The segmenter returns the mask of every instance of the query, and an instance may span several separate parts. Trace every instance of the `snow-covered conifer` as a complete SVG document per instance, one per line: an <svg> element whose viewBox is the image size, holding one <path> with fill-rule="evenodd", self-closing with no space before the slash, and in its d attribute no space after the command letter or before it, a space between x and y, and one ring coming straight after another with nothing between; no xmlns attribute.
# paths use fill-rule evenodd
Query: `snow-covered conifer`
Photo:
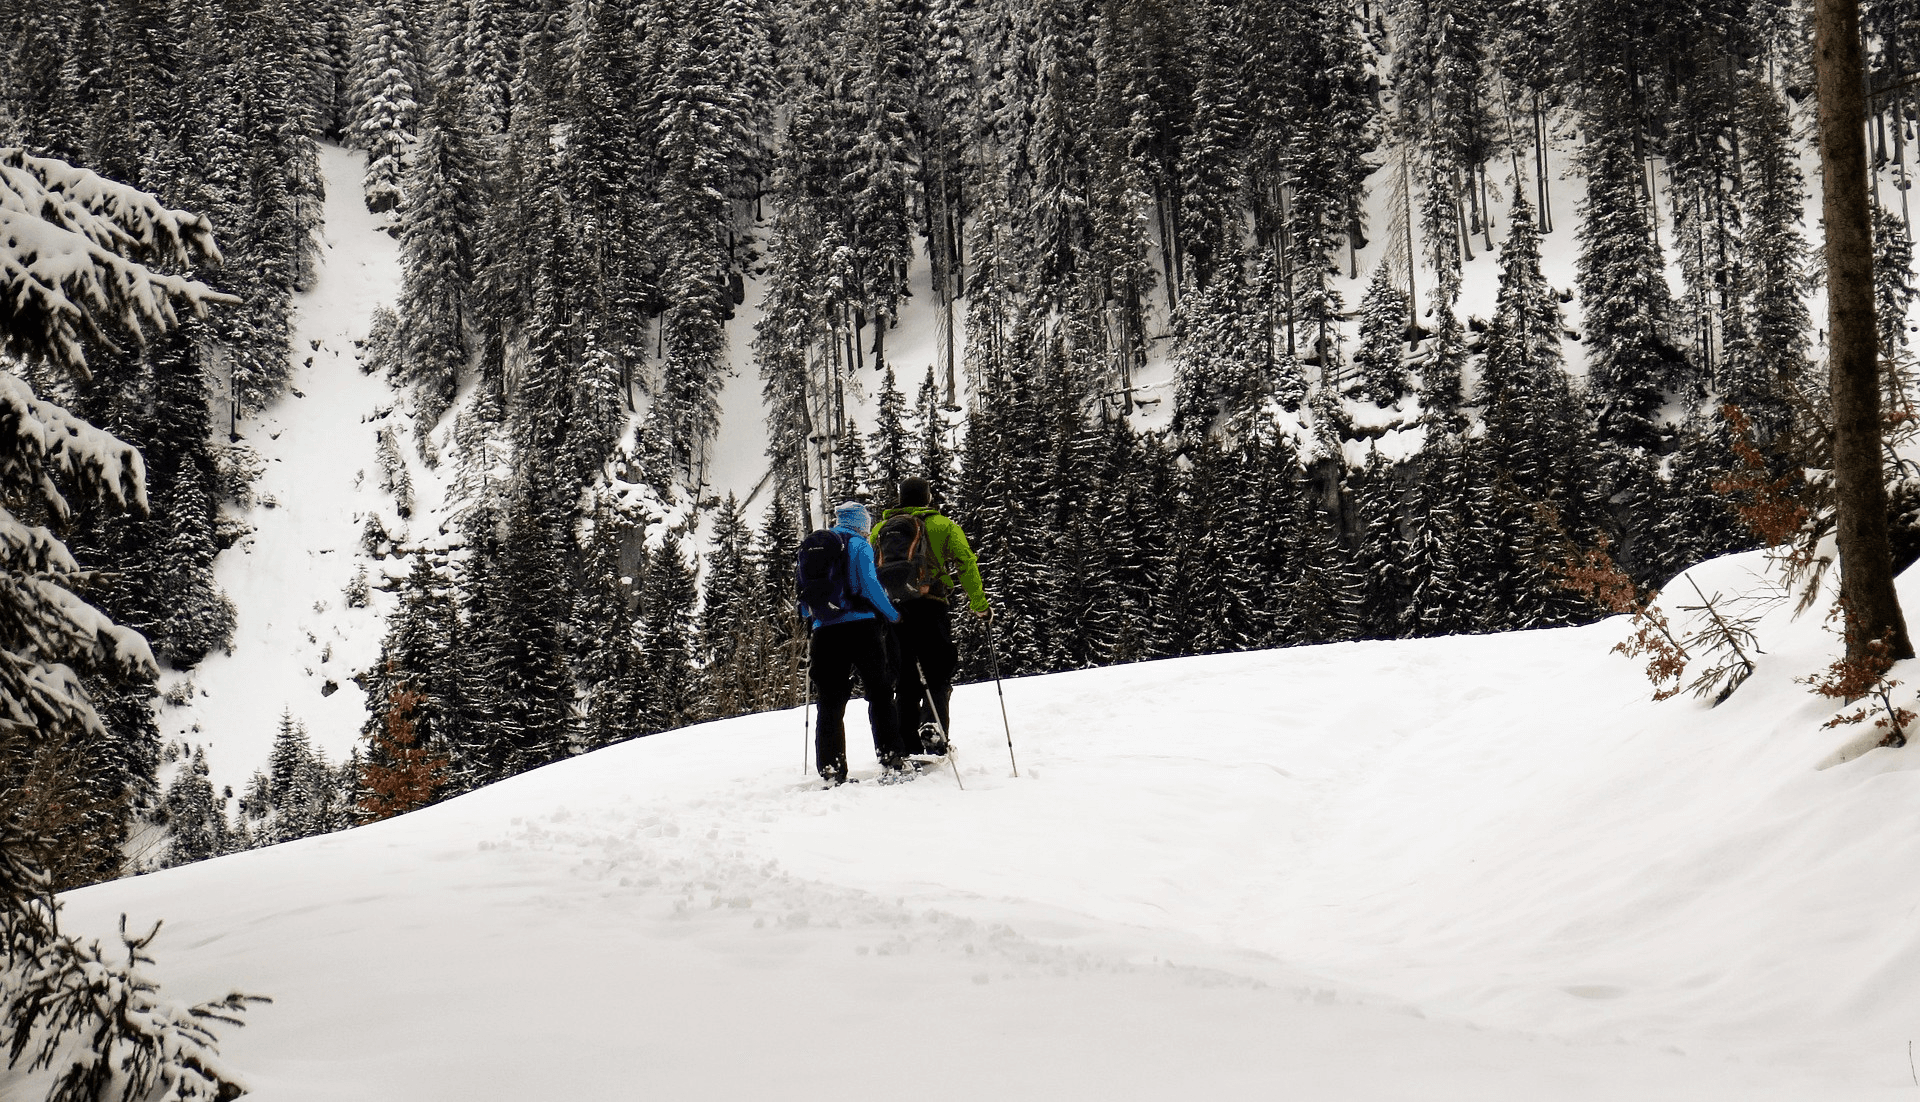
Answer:
<svg viewBox="0 0 1920 1102"><path fill-rule="evenodd" d="M1642 195L1643 169L1630 134L1610 125L1591 134L1581 157L1589 187L1581 207L1579 287L1592 396L1599 407L1599 431L1604 438L1632 446L1650 446L1656 435L1654 420L1676 356L1664 336L1670 295Z"/></svg>
<svg viewBox="0 0 1920 1102"><path fill-rule="evenodd" d="M907 409L904 397L897 385L893 365L888 362L883 372L881 388L876 398L875 422L867 441L872 469L873 489L878 500L884 503L892 503L900 481L912 474L911 444L907 422Z"/></svg>
<svg viewBox="0 0 1920 1102"><path fill-rule="evenodd" d="M1403 336L1407 327L1408 298L1390 279L1385 263L1377 267L1360 307L1359 345L1354 354L1354 364L1364 380L1369 397L1381 406L1392 406L1403 396L1408 386L1402 360Z"/></svg>
<svg viewBox="0 0 1920 1102"><path fill-rule="evenodd" d="M356 34L352 93L352 142L367 153L368 161L364 186L367 209L375 213L397 211L406 200L405 185L421 108L418 99L424 86L420 52L410 6L400 0L377 0L369 5Z"/></svg>
<svg viewBox="0 0 1920 1102"><path fill-rule="evenodd" d="M401 214L403 279L400 308L406 319L403 357L397 365L417 395L416 426L421 438L437 424L451 400L468 360L469 309L468 298L475 271L476 246L473 238L481 226L483 213L473 149L466 139L462 88L444 88L420 124L420 140L406 184L406 200Z"/></svg>

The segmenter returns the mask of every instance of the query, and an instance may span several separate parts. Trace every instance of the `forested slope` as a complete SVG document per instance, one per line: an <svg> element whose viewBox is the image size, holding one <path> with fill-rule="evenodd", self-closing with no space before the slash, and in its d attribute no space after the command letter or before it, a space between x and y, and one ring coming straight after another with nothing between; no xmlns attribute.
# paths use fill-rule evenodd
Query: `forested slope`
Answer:
<svg viewBox="0 0 1920 1102"><path fill-rule="evenodd" d="M1643 586L1707 556L1759 543L1723 491L1824 470L1804 174L1807 30L1797 5L1656 0L1399 0L1395 3L1118 0L279 0L263 4L54 0L9 11L1 96L9 139L74 159L212 217L227 259L205 278L245 300L144 355L108 355L71 401L147 454L157 506L149 519L93 521L74 545L104 567L102 607L147 634L175 672L228 644L233 616L210 571L248 492L248 450L223 431L284 393L290 296L312 280L323 139L366 151L362 200L399 241L402 283L361 357L403 392L413 459L449 486L445 537L413 532L385 647L357 679L370 704L365 758L342 773L292 767L250 796L249 838L326 829L400 774L441 796L638 734L795 700L801 649L787 602L788 548L834 499L886 498L905 471L932 477L986 559L1007 673L1318 641L1504 630L1580 622L1602 610L1562 583L1560 564L1599 546ZM1881 285L1890 397L1908 411L1904 320L1912 297L1906 182L1918 8L1896 0L1869 4ZM159 784L149 685L105 686L119 739L89 766L117 796L99 826L100 870ZM748 434L722 399L735 366L752 371L765 428ZM1542 238L1575 263L1570 286L1543 275Z"/></svg>

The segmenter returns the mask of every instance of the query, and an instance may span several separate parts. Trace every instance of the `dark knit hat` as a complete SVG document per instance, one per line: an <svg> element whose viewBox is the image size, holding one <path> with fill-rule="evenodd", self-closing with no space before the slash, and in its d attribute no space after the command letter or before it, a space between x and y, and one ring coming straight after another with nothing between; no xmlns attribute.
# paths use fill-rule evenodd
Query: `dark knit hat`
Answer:
<svg viewBox="0 0 1920 1102"><path fill-rule="evenodd" d="M902 481L899 486L899 503L904 507L928 506L932 504L932 494L929 482L925 478L911 477Z"/></svg>

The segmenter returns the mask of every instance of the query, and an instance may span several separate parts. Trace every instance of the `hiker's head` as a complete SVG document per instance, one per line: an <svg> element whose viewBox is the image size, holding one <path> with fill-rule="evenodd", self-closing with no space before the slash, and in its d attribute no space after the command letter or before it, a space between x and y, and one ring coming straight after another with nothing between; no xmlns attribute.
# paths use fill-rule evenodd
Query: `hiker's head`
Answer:
<svg viewBox="0 0 1920 1102"><path fill-rule="evenodd" d="M902 507L915 507L930 506L932 502L931 486L927 480L919 477L912 477L901 481L899 488L899 502Z"/></svg>
<svg viewBox="0 0 1920 1102"><path fill-rule="evenodd" d="M835 521L837 526L864 533L870 529L870 520L865 505L857 501L848 501L836 506Z"/></svg>

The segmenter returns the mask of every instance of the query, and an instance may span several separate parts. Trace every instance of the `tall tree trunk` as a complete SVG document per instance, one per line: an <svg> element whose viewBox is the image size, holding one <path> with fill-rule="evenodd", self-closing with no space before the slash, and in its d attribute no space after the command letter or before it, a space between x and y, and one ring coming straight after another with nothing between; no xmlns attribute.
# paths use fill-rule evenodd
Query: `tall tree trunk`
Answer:
<svg viewBox="0 0 1920 1102"><path fill-rule="evenodd" d="M1882 439L1865 140L1865 104L1858 0L1815 0L1814 65L1817 89L1828 297L1829 365L1833 423L1834 473L1842 597L1848 611L1847 657L1864 658L1871 643L1885 639L1894 658L1910 658L1914 653L1894 587L1882 458Z"/></svg>
<svg viewBox="0 0 1920 1102"><path fill-rule="evenodd" d="M929 242L932 276L938 309L936 345L938 368L944 377L947 406L957 406L957 393L953 328L953 280L951 274L953 253L950 235L952 223L948 193L948 173L943 148L942 154L936 163L932 200L937 207L930 217L932 238Z"/></svg>
<svg viewBox="0 0 1920 1102"><path fill-rule="evenodd" d="M1547 144L1548 129L1541 103L1540 93L1535 91L1532 98L1532 109L1535 133L1536 182L1539 212L1538 216L1542 233L1553 233L1553 224L1549 196Z"/></svg>

